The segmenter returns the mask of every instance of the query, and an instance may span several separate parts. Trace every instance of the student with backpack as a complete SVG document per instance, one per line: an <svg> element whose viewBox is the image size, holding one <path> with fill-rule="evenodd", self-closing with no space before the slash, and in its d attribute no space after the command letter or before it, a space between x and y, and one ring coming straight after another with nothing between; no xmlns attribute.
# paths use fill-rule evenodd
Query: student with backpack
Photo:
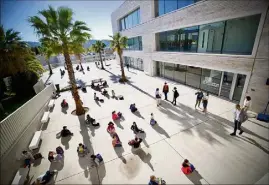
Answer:
<svg viewBox="0 0 269 185"><path fill-rule="evenodd" d="M174 87L173 94L174 92L173 96L173 100L172 102L175 106L176 104L176 100L179 96L179 94L176 87Z"/></svg>
<svg viewBox="0 0 269 185"><path fill-rule="evenodd" d="M102 156L98 153L97 155L91 155L92 160L98 165L102 162L103 162L103 160Z"/></svg>

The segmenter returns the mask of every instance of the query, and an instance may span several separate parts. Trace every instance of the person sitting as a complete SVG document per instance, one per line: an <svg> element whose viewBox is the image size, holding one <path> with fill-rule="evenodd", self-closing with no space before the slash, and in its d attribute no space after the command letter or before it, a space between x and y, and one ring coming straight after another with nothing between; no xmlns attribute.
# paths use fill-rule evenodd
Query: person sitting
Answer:
<svg viewBox="0 0 269 185"><path fill-rule="evenodd" d="M93 160L93 162L94 160L96 164L101 164L99 163L103 162L103 159L101 155L99 154L95 155L91 155L91 157Z"/></svg>
<svg viewBox="0 0 269 185"><path fill-rule="evenodd" d="M97 84L96 89L97 91L101 91L100 84Z"/></svg>
<svg viewBox="0 0 269 185"><path fill-rule="evenodd" d="M103 87L106 87L107 85L107 81L104 81L102 84Z"/></svg>
<svg viewBox="0 0 269 185"><path fill-rule="evenodd" d="M135 103L134 103L130 105L130 109L132 113L136 112L138 109L136 107Z"/></svg>
<svg viewBox="0 0 269 185"><path fill-rule="evenodd" d="M159 182L158 182L156 177L153 175L151 177L150 175L150 180L148 184L149 185L159 185Z"/></svg>
<svg viewBox="0 0 269 185"><path fill-rule="evenodd" d="M138 148L139 147L141 142L142 142L142 139L140 138L134 137L136 138L128 142L129 145L135 147L133 148Z"/></svg>
<svg viewBox="0 0 269 185"><path fill-rule="evenodd" d="M68 104L64 98L63 101L61 103L61 107L63 108L67 108L68 106Z"/></svg>
<svg viewBox="0 0 269 185"><path fill-rule="evenodd" d="M106 96L107 94L108 96L108 92L105 88L102 93L102 95Z"/></svg>
<svg viewBox="0 0 269 185"><path fill-rule="evenodd" d="M135 121L134 123L133 121L133 125L131 126L131 130L132 130L136 133L144 133L144 131L138 128Z"/></svg>
<svg viewBox="0 0 269 185"><path fill-rule="evenodd" d="M49 171L49 170L44 174L39 176L37 179L35 184L38 184L36 185L41 184L45 184L49 183L53 176L54 176L55 172L53 171Z"/></svg>
<svg viewBox="0 0 269 185"><path fill-rule="evenodd" d="M195 169L193 165L189 163L189 162L186 158L182 164L182 168L181 169L183 173L187 175L193 172Z"/></svg>
<svg viewBox="0 0 269 185"><path fill-rule="evenodd" d="M86 146L81 143L79 143L79 146L77 148L78 155L83 157L87 154L89 153L89 152Z"/></svg>
<svg viewBox="0 0 269 185"><path fill-rule="evenodd" d="M91 88L93 88L94 90L95 86L93 80L91 83Z"/></svg>
<svg viewBox="0 0 269 185"><path fill-rule="evenodd" d="M152 112L151 114L150 125L152 125L152 126L156 124L157 124L157 122L154 118L154 116Z"/></svg>
<svg viewBox="0 0 269 185"><path fill-rule="evenodd" d="M94 93L94 99L95 101L99 101L99 97L96 96L96 93Z"/></svg>
<svg viewBox="0 0 269 185"><path fill-rule="evenodd" d="M115 132L115 128L113 123L111 122L108 123L107 132L111 134Z"/></svg>
<svg viewBox="0 0 269 185"><path fill-rule="evenodd" d="M53 156L57 154L56 153L52 151L49 151L48 155L48 159L51 163L52 162L56 161L55 157Z"/></svg>
<svg viewBox="0 0 269 185"><path fill-rule="evenodd" d="M117 97L115 95L115 94L114 90L111 91L112 97L113 98Z"/></svg>
<svg viewBox="0 0 269 185"><path fill-rule="evenodd" d="M112 139L113 137L112 142L113 147L121 147L122 145L122 144L117 134L118 133L113 133Z"/></svg>
<svg viewBox="0 0 269 185"><path fill-rule="evenodd" d="M89 116L91 115L87 114L86 119L86 123L88 124L92 124L94 126L99 126L99 123L95 123L96 120L93 118Z"/></svg>
<svg viewBox="0 0 269 185"><path fill-rule="evenodd" d="M122 117L122 113L118 112L117 114L116 111L113 111L112 114L112 120L114 121L120 119Z"/></svg>
<svg viewBox="0 0 269 185"><path fill-rule="evenodd" d="M87 71L90 71L90 69L88 65L87 67Z"/></svg>
<svg viewBox="0 0 269 185"><path fill-rule="evenodd" d="M23 151L22 152L22 158L24 161L24 167L27 167L27 165L29 169L30 168L32 160L33 162L34 160L34 159L33 155L29 152L25 150Z"/></svg>
<svg viewBox="0 0 269 185"><path fill-rule="evenodd" d="M192 173L195 169L195 167L187 160L189 159L185 159L184 162L185 164L189 165L192 171Z"/></svg>
<svg viewBox="0 0 269 185"><path fill-rule="evenodd" d="M73 136L72 135L74 134L70 132L71 131L67 129L67 126L63 126L63 129L61 131L61 137Z"/></svg>

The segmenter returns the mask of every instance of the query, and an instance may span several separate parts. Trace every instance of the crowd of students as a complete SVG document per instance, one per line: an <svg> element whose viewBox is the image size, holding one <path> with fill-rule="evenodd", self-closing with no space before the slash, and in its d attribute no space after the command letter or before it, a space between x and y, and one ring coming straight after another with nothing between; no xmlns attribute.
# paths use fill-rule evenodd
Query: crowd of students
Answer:
<svg viewBox="0 0 269 185"><path fill-rule="evenodd" d="M235 107L234 114L234 132L230 135L235 136L237 130L240 130L239 134L241 135L244 131L242 130L241 125L247 118L247 112L251 105L251 98L247 96L242 107L238 103ZM196 97L195 108L200 108L201 101L203 106L203 112L207 113L207 108L209 97L209 93L207 92L204 93L201 89L195 93ZM130 129L135 133L135 137L127 143L134 148L139 148L141 143L144 140L137 135L145 132L141 129L137 125L134 121ZM112 147L121 147L122 143L118 135L114 126L114 123L110 121L107 127L107 131L110 135L112 139ZM59 146L56 148L56 152L52 151L49 151L48 156L48 160L51 162L57 162L62 160L64 156L64 152L63 147ZM24 161L24 166L30 168L31 164L36 158L30 153L32 152L24 151L22 153L22 157ZM184 174L188 175L195 171L195 168L186 158L182 164L181 170ZM51 171L47 171L46 173L39 177L36 181L40 184L45 184L50 181L53 176L55 172ZM90 153L89 149L83 143L79 143L77 149L78 156L84 157ZM165 181L160 178L156 178L155 176L150 176L149 185L165 184ZM100 126L100 124L93 118L87 113L85 123L94 126ZM60 133L60 137L66 137L73 136L73 134L65 125ZM113 111L111 116L113 121L120 121L123 117L122 113L120 112ZM101 154L93 154L89 157L99 165L103 160ZM161 106L161 93L159 92L159 88L156 88L155 94L157 106ZM164 100L168 101L169 85L165 82L164 87L163 85ZM175 86L173 89L173 99L172 104L176 105L176 99L178 98L179 94ZM157 124L157 122L154 118L153 112L150 115L149 125L153 126ZM138 110L135 103L132 103L129 108L132 113L134 113ZM69 107L67 102L64 98L61 103L61 107L64 108ZM104 96L108 95L108 91L105 89L101 92ZM98 101L100 100L94 92L94 100ZM113 89L111 93L114 98L116 97Z"/></svg>

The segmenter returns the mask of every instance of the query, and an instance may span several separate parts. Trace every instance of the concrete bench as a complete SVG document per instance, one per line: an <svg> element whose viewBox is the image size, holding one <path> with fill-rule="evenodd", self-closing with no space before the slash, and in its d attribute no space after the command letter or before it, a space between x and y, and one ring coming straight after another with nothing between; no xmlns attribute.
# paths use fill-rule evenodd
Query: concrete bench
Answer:
<svg viewBox="0 0 269 185"><path fill-rule="evenodd" d="M52 98L49 102L48 107L51 108L55 105L54 104L55 100L53 99Z"/></svg>
<svg viewBox="0 0 269 185"><path fill-rule="evenodd" d="M39 143L41 138L41 135L42 131L36 131L29 146L29 149L32 150L38 148Z"/></svg>
<svg viewBox="0 0 269 185"><path fill-rule="evenodd" d="M28 168L20 168L17 172L11 184L14 185L23 185L26 179Z"/></svg>
<svg viewBox="0 0 269 185"><path fill-rule="evenodd" d="M49 111L45 112L41 120L41 123L45 123L48 122L49 116Z"/></svg>

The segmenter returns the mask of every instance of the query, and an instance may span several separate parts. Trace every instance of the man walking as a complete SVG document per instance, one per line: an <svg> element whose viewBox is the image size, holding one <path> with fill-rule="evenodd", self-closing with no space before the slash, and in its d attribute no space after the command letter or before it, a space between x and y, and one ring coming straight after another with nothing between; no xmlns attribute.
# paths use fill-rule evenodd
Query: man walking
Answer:
<svg viewBox="0 0 269 185"><path fill-rule="evenodd" d="M174 87L173 94L174 92L173 96L173 100L172 102L175 106L176 104L176 100L179 95L179 94L176 87Z"/></svg>
<svg viewBox="0 0 269 185"><path fill-rule="evenodd" d="M129 70L129 63L127 63L126 65L128 72Z"/></svg>
<svg viewBox="0 0 269 185"><path fill-rule="evenodd" d="M196 100L195 108L196 110L196 105L197 107L197 104L200 109L200 104L203 97L203 93L201 89L199 89L199 91L194 94L197 95Z"/></svg>
<svg viewBox="0 0 269 185"><path fill-rule="evenodd" d="M165 96L165 100L169 100L167 98L167 95L169 91L169 87L165 81L163 88L163 92Z"/></svg>

